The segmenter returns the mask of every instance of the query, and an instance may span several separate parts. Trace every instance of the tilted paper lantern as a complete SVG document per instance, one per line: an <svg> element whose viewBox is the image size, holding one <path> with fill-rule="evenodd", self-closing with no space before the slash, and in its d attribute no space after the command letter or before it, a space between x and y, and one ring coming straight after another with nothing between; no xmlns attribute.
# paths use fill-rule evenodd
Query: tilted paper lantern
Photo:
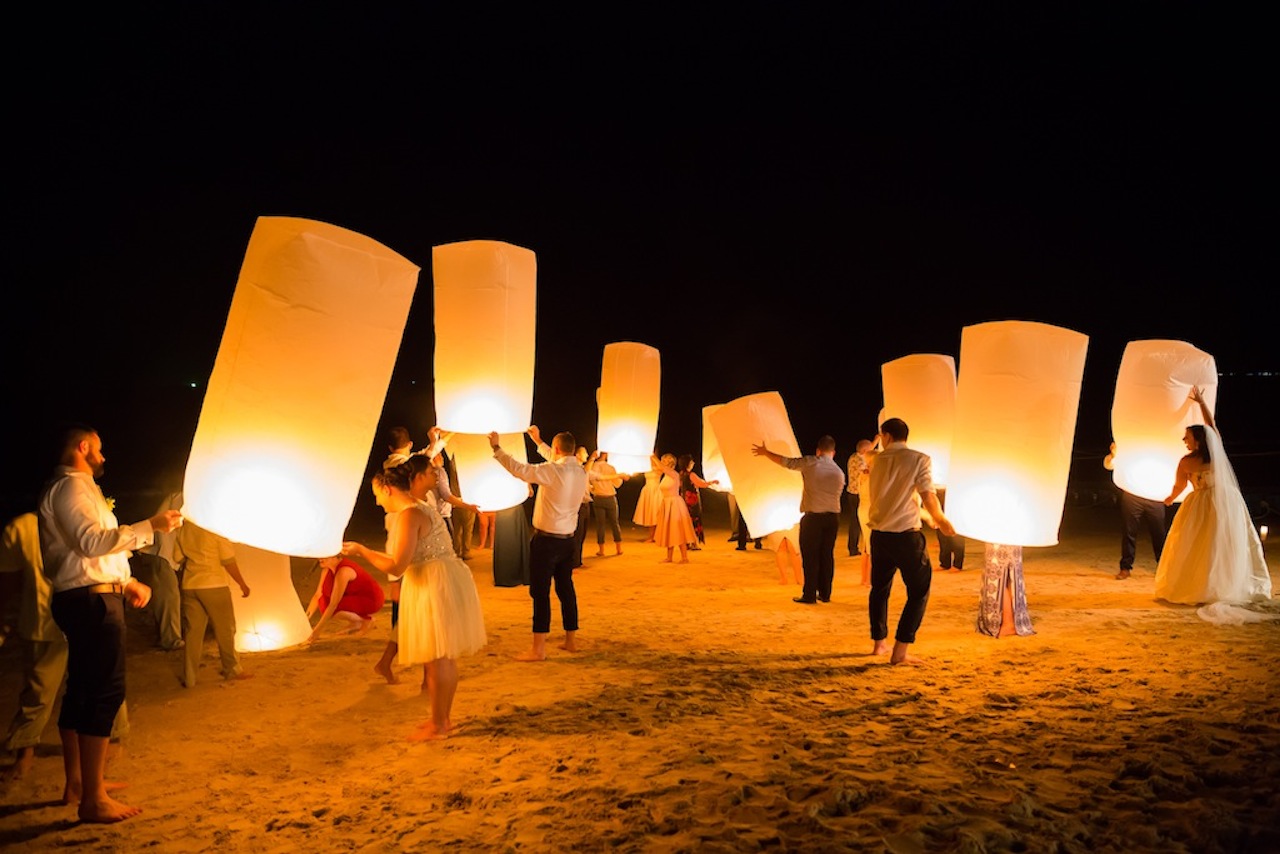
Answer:
<svg viewBox="0 0 1280 854"><path fill-rule="evenodd" d="M300 597L292 581L291 562L288 556L238 543L234 547L236 563L251 591L250 596L244 597L232 587L232 601L236 624L235 645L237 650L244 652L259 652L294 646L306 640L311 631L311 624L300 604ZM298 607L282 607L282 603L296 603Z"/></svg>
<svg viewBox="0 0 1280 854"><path fill-rule="evenodd" d="M733 491L732 482L725 465L724 458L711 423L711 415L723 406L719 404L702 407L702 477L708 481L717 481L716 486L710 487L716 491L728 493Z"/></svg>
<svg viewBox="0 0 1280 854"><path fill-rule="evenodd" d="M763 443L771 450L785 457L801 456L781 395L776 392L763 392L742 397L721 406L710 414L712 427L733 487L735 499L753 537L763 537L775 532L788 530L799 522L801 515L799 508L803 489L801 473L778 465L765 457L752 455L751 447Z"/></svg>
<svg viewBox="0 0 1280 854"><path fill-rule="evenodd" d="M1007 321L979 324L963 329L950 480L948 485L946 514L961 535L992 543L1025 546L1056 545L1065 500L1088 336L1062 328L1035 322Z"/></svg>
<svg viewBox="0 0 1280 854"><path fill-rule="evenodd" d="M199 525L230 540L285 555L320 557L337 553L365 479L365 471L420 268L370 238L332 225L299 218L261 217L251 236L202 408L184 478L185 513Z"/></svg>
<svg viewBox="0 0 1280 854"><path fill-rule="evenodd" d="M1113 463L1113 478L1116 485L1127 492L1152 500L1164 500L1175 481L1177 463L1187 452L1182 440L1186 425L1204 423L1199 406L1189 399L1190 387L1199 386L1212 412L1216 398L1218 376L1214 357L1185 342L1172 340L1140 340L1128 342L1120 364L1111 414L1112 434L1116 447ZM1191 489L1189 483L1179 500Z"/></svg>
<svg viewBox="0 0 1280 854"><path fill-rule="evenodd" d="M615 342L604 346L600 384L597 394L598 413L597 448L609 453L609 462L620 474L631 475L650 470L650 456L654 452L659 412L661 378L660 353L656 348L638 342Z"/></svg>
<svg viewBox="0 0 1280 854"><path fill-rule="evenodd" d="M536 309L536 257L531 250L498 241L476 240L433 247L435 353L434 358L434 389L437 424L455 434L448 447L455 460L459 488L464 499L494 512L523 503L528 498L527 486L504 473L503 485L487 474L495 464L485 438L492 430L506 436L526 431L531 417L534 381ZM503 448L523 461L524 443L504 439ZM470 453L477 437L485 442L483 454Z"/></svg>
<svg viewBox="0 0 1280 854"><path fill-rule="evenodd" d="M881 424L885 417L897 417L906 422L909 428L908 446L931 456L933 482L940 488L945 487L949 479L951 452L955 421L956 381L955 361L951 356L935 354L913 354L882 364L882 380L884 397Z"/></svg>

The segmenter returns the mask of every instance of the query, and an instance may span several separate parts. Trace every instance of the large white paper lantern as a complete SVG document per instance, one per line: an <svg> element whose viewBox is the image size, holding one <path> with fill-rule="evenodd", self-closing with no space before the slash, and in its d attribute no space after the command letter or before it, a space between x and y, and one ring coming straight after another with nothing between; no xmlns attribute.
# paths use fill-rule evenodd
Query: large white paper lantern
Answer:
<svg viewBox="0 0 1280 854"><path fill-rule="evenodd" d="M1120 364L1111 414L1112 434L1116 447L1113 463L1113 478L1116 485L1127 492L1152 500L1164 500L1175 480L1177 463L1187 453L1182 439L1186 425L1204 423L1199 406L1188 398L1192 386L1201 387L1207 405L1213 411L1217 390L1217 373L1214 357L1188 343L1174 340L1140 340L1128 342ZM1178 501L1191 489L1189 483Z"/></svg>
<svg viewBox="0 0 1280 854"><path fill-rule="evenodd" d="M722 407L721 403L702 407L702 475L705 480L718 482L711 488L716 491L728 493L733 491L732 482L725 464L723 455L711 424L711 415Z"/></svg>
<svg viewBox="0 0 1280 854"><path fill-rule="evenodd" d="M959 534L989 543L1024 546L1051 546L1057 543L1065 500L1088 336L1063 328L1035 322L1003 321L965 327L962 336L951 471L945 512Z"/></svg>
<svg viewBox="0 0 1280 854"><path fill-rule="evenodd" d="M284 648L302 643L311 634L311 626L292 580L291 563L289 556L236 543L234 549L237 566L250 589L250 596L242 597L238 589L232 586L231 593L236 623L235 646L240 652L258 652Z"/></svg>
<svg viewBox="0 0 1280 854"><path fill-rule="evenodd" d="M498 241L474 240L433 247L434 315L434 394L437 422L447 431L480 435L523 432L528 426L532 411L535 351L536 305L536 256L531 250Z"/></svg>
<svg viewBox="0 0 1280 854"><path fill-rule="evenodd" d="M609 462L620 474L631 475L648 471L655 446L659 412L661 377L660 354L656 348L638 342L614 342L606 345L603 351L601 381L597 393L598 414L597 448L609 454Z"/></svg>
<svg viewBox="0 0 1280 854"><path fill-rule="evenodd" d="M752 454L751 447L763 443L771 450L785 457L801 456L782 397L778 392L763 392L739 398L721 406L710 414L712 427L733 487L735 499L753 537L759 538L775 532L789 530L799 522L801 515L799 508L803 490L802 476L799 472L779 466L766 457Z"/></svg>
<svg viewBox="0 0 1280 854"><path fill-rule="evenodd" d="M954 358L939 354L913 354L882 364L882 378L884 401L881 422L888 417L898 417L909 426L908 446L931 456L933 482L940 488L946 487L949 479L951 454L954 429L957 381Z"/></svg>
<svg viewBox="0 0 1280 854"><path fill-rule="evenodd" d="M248 246L202 408L184 478L185 514L198 524L230 540L285 555L320 557L337 553L355 503L364 487L365 471L420 269L375 240L333 225L299 218L263 217L258 220Z"/></svg>
<svg viewBox="0 0 1280 854"><path fill-rule="evenodd" d="M531 250L498 241L476 240L433 247L435 353L434 358L434 390L437 424L454 435L448 448L455 461L459 489L464 499L494 512L521 504L527 499L527 487L504 472L505 484L498 488L492 475L495 465L485 437L493 430L504 436L503 448L523 460L524 443L506 438L526 431L531 418L534 381L536 308L536 257ZM483 453L473 453L483 441Z"/></svg>

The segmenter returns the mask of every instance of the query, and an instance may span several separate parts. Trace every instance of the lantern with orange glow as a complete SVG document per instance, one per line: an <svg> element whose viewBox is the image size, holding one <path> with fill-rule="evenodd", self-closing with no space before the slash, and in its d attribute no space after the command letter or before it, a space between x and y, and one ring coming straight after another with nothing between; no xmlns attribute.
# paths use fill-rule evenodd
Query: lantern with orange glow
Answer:
<svg viewBox="0 0 1280 854"><path fill-rule="evenodd" d="M311 634L311 624L302 607L282 607L282 603L301 600L292 580L291 559L285 555L238 543L234 545L236 563L251 589L251 595L243 598L237 591L231 596L236 623L235 646L240 652L258 652L284 648L302 643Z"/></svg>
<svg viewBox="0 0 1280 854"><path fill-rule="evenodd" d="M1073 331L1041 323L1010 321L967 326L962 333L955 427L946 514L960 534L987 543L978 631L998 636L1013 630L1020 634L1032 634L1022 577L1022 547L1056 545L1064 506L1088 337Z"/></svg>
<svg viewBox="0 0 1280 854"><path fill-rule="evenodd" d="M1204 423L1199 406L1188 398L1192 386L1201 387L1207 405L1213 411L1217 388L1217 373L1214 357L1185 342L1170 340L1141 340L1128 342L1120 364L1111 414L1112 434L1116 446L1112 466L1115 485L1129 493L1153 500L1164 500L1174 482L1177 464L1186 451L1182 438L1186 425ZM1177 500L1182 499L1190 489L1189 484Z"/></svg>
<svg viewBox="0 0 1280 854"><path fill-rule="evenodd" d="M598 415L597 447L609 454L609 463L620 473L627 476L648 471L655 445L659 411L661 375L659 350L650 346L635 342L615 342L604 346L600 384L597 394Z"/></svg>
<svg viewBox="0 0 1280 854"><path fill-rule="evenodd" d="M949 479L952 440L954 431L956 396L956 375L954 358L946 355L932 354L913 354L882 364L884 404L881 414L881 424L888 417L898 417L909 425L909 446L927 454L931 457L933 481L939 487L945 487Z"/></svg>
<svg viewBox="0 0 1280 854"><path fill-rule="evenodd" d="M283 217L259 218L248 246L196 430L184 478L185 514L198 524L230 540L285 555L321 557L336 554L364 480L364 472L420 269L370 238L326 223Z"/></svg>
<svg viewBox="0 0 1280 854"><path fill-rule="evenodd" d="M711 425L727 471L732 481L735 499L753 537L762 537L775 532L788 530L799 523L801 515L799 508L803 487L801 473L778 465L765 457L752 455L751 446L763 443L771 450L785 457L801 456L781 395L776 392L764 392L742 397L721 406L710 414Z"/></svg>
<svg viewBox="0 0 1280 854"><path fill-rule="evenodd" d="M435 353L434 358L434 388L437 423L454 434L449 443L462 496L485 512L507 509L523 503L528 497L528 485L514 479L494 460L486 437L491 430L502 434L503 448L520 461L527 460L523 438L514 438L527 429L532 411L535 349L536 301L536 256L531 250L498 241L474 240L433 247Z"/></svg>
<svg viewBox="0 0 1280 854"><path fill-rule="evenodd" d="M718 492L731 493L733 489L724 458L711 423L711 415L723 405L716 404L702 407L702 462L703 478L708 481L717 481L711 488Z"/></svg>

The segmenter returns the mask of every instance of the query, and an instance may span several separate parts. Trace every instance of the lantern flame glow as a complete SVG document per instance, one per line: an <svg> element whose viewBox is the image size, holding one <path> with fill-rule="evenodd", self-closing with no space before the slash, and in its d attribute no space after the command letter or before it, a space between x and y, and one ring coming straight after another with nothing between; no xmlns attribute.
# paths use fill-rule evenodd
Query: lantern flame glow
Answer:
<svg viewBox="0 0 1280 854"><path fill-rule="evenodd" d="M199 525L230 540L281 554L318 557L336 554L364 480L364 472L420 269L367 237L324 223L288 217L263 217L258 219L249 243L201 411L184 478L185 514Z"/></svg>
<svg viewBox="0 0 1280 854"><path fill-rule="evenodd" d="M621 474L630 476L650 470L650 455L654 452L660 403L661 370L660 353L656 348L637 342L615 342L606 345L603 350L600 386L597 391L598 418L597 431L597 447L609 454L609 463Z"/></svg>
<svg viewBox="0 0 1280 854"><path fill-rule="evenodd" d="M776 392L764 392L742 397L721 406L709 415L716 441L733 484L733 492L741 513L753 537L763 537L775 532L789 530L801 520L800 501L803 489L802 477L799 472L782 467L766 458L753 455L750 448L762 442L771 450L785 457L801 456L781 395Z"/></svg>
<svg viewBox="0 0 1280 854"><path fill-rule="evenodd" d="M946 514L960 534L992 544L1016 546L1056 545L1065 499L1087 342L1086 335L1041 323L1009 321L966 326L962 333L951 478L946 497Z"/></svg>
<svg viewBox="0 0 1280 854"><path fill-rule="evenodd" d="M1201 387L1211 412L1216 399L1217 373L1214 357L1185 342L1169 340L1129 341L1121 360L1111 413L1112 433L1116 448L1112 466L1114 483L1126 492L1153 500L1164 500L1175 481L1177 464L1186 451L1182 441L1185 425L1204 423L1199 408L1189 397L1191 386ZM1189 485L1176 500L1180 500L1191 490Z"/></svg>

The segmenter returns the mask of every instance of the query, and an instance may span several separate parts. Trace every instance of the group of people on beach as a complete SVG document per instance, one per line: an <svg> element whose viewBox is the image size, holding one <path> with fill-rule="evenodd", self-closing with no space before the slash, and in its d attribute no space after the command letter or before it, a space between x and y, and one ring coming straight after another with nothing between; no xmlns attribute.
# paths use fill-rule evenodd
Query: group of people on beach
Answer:
<svg viewBox="0 0 1280 854"><path fill-rule="evenodd" d="M66 687L58 720L65 771L64 802L75 804L83 821L116 823L140 811L116 800L105 778L108 745L125 701L125 606L146 607L152 590L130 572L129 556L184 525L180 510L169 506L133 525L120 524L98 485L105 463L101 436L90 426L72 425L59 434L58 464L33 513L11 521L5 532L0 573L37 565L47 580L47 609L66 642ZM389 597L393 635L374 669L389 682L398 681L391 663L421 664L431 716L414 730L413 739L443 738L455 729L450 713L458 682L457 658L478 652L487 642L480 596L440 508L456 504L476 510L440 484L444 476L434 454L393 454L369 482L374 500L385 513L386 543L380 550L349 540L339 554L321 560L322 576L306 612L317 619L308 644L331 622L345 623L355 634L365 634ZM947 537L956 535L933 486L929 456L908 446L909 427L899 418L884 420L874 441L859 442L858 535L850 531L849 552L865 553L872 655L888 655L891 664L916 663L909 651L926 611L932 572L922 519ZM1248 604L1270 597L1271 584L1262 548L1202 391L1191 389L1205 422L1185 429L1185 447L1166 506L1191 485L1157 554L1156 597L1166 602L1195 604L1204 618L1226 623L1248 618ZM564 651L577 651L578 606L572 571L581 566L582 510L596 483L611 485L597 494L614 497L621 478L601 453L585 454L571 433L561 431L547 444L536 425L527 431L543 462L522 462L501 447L499 432L487 435L495 462L535 489L528 564L533 637L518 659L535 663L547 657L553 587L559 601ZM803 575L802 593L794 601L808 606L831 600L838 523L849 487L831 436L822 436L813 454L787 458L759 443L750 450L802 475L801 519L796 537ZM692 460L665 455L652 457L663 506L651 540L687 562L687 551L704 540L691 512L690 492L716 484L692 475ZM900 574L907 593L893 639L889 642L888 602L895 576ZM386 596L365 565L386 574L390 589ZM433 428L431 448L446 439ZM615 501L612 528L619 554ZM242 595L249 595L248 584L239 576ZM603 554L605 526L597 537Z"/></svg>

